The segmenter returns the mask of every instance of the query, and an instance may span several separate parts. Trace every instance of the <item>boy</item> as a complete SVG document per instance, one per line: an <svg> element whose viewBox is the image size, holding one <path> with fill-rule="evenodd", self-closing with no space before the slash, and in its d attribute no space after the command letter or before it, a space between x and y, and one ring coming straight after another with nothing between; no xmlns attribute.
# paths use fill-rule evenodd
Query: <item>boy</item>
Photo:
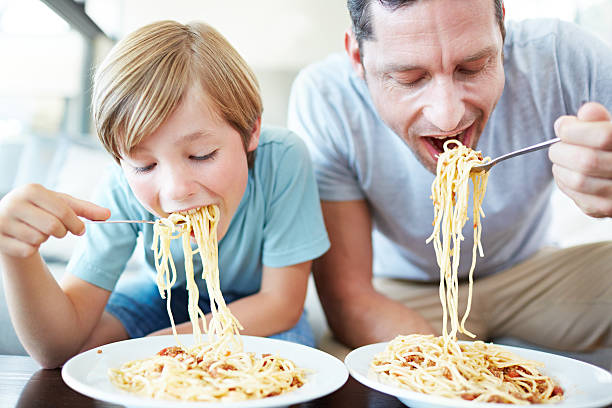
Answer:
<svg viewBox="0 0 612 408"><path fill-rule="evenodd" d="M211 27L200 23L184 25L169 20L144 26L118 43L99 68L94 79L93 115L98 138L119 164L102 189L98 201L103 207L34 185L15 190L0 201L0 254L8 304L14 326L26 350L45 368L57 367L80 351L113 341L152 334L170 333L165 301L161 298L154 281L154 262L151 248L153 229L151 224L121 224L91 225L72 258L60 286L53 280L37 250L49 236L86 233L79 216L93 220L116 219L148 220L215 203L221 211L218 232L221 288L228 306L245 328L244 334L271 336L313 345L313 336L302 313L311 261L329 249L329 243L321 216L318 195L307 151L300 139L285 129L260 129L262 109L257 82L251 70L226 40ZM172 248L179 278L172 291L172 310L179 333L190 333L182 251L178 242ZM141 235L143 239L147 269L132 279L116 284ZM204 283L199 278L201 309L206 312L209 308ZM197 257L193 257L196 277L202 265Z"/></svg>

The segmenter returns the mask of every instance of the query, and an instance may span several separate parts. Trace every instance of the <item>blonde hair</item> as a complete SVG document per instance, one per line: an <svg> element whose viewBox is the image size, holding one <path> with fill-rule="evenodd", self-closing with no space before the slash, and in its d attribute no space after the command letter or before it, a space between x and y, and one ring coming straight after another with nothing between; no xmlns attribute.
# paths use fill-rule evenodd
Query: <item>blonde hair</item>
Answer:
<svg viewBox="0 0 612 408"><path fill-rule="evenodd" d="M221 34L209 25L200 22L183 24L173 21L160 21L145 26L133 32L117 43L99 67L94 78L92 109L96 132L103 146L119 161L146 136L154 132L172 113L192 85L199 84L213 106L213 110L241 135L245 150L263 110L258 83L251 69L237 52ZM253 164L255 151L247 152L249 167Z"/></svg>

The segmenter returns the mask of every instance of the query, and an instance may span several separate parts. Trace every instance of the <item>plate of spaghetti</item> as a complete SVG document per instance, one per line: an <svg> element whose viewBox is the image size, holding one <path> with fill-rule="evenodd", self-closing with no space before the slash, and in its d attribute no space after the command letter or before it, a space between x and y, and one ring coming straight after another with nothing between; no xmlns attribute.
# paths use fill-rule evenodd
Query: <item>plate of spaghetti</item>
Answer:
<svg viewBox="0 0 612 408"><path fill-rule="evenodd" d="M189 368L189 357L176 352L178 347L174 335L133 339L104 345L75 356L65 364L62 370L62 377L68 386L89 397L130 407L179 407L208 408L222 406L236 408L273 407L286 406L315 399L333 392L344 384L348 376L347 369L340 360L319 350L282 340L248 336L241 336L245 349L241 355L227 356L224 361L216 364L192 364L194 370L175 368L182 361ZM146 392L140 393L118 387L110 372L124 371L120 377L127 385L148 382L150 390L159 390L156 397L145 396ZM160 377L162 371L150 370L155 376L145 379L146 375L138 369L147 371L147 362L153 367L160 363L169 365L166 369L167 378ZM188 350L193 346L193 335L178 335L178 341ZM171 397L176 393L193 396L186 400ZM244 374L240 374L234 368L240 368ZM178 356L178 361L169 361ZM212 385L207 379L215 381ZM164 357L157 361L156 357Z"/></svg>
<svg viewBox="0 0 612 408"><path fill-rule="evenodd" d="M396 397L405 404L413 408L437 407L478 408L500 407L499 403L479 402L476 398L476 391L480 386L474 383L472 391L468 385L463 390L462 379L459 373L444 373L437 379L432 365L424 364L425 371L430 370L429 376L425 373L420 381L417 374L413 377L395 376L396 371L401 373L406 366L389 362L377 366L383 372L377 372L372 366L373 361L382 362L389 351L388 347L392 344L392 350L401 350L397 343L380 343L364 346L354 350L346 356L345 362L350 374L361 383L371 388ZM612 374L598 367L566 357L529 349L483 343L478 348L488 348L491 355L498 355L497 361L501 361L507 356L512 356L513 369L505 371L513 376L521 370L517 365L525 364L529 371L535 361L543 364L537 366L539 374L534 381L537 390L538 378L547 377L563 390L563 397L550 401L555 407L572 408L605 407L612 403ZM489 387L489 395L503 395L494 390L495 380ZM460 345L470 346L478 342L465 342L459 341ZM429 387L430 394L414 390ZM455 399L449 395L454 389L459 390ZM485 384L488 379L484 375L477 380ZM496 382L503 390L503 378ZM419 363L419 359L409 358L415 365ZM516 378L501 374L497 378L503 377ZM529 400L516 404L530 404ZM491 377L496 370L491 370ZM406 359L402 358L403 363L406 364Z"/></svg>
<svg viewBox="0 0 612 408"><path fill-rule="evenodd" d="M280 340L239 335L239 330L243 328L226 303L220 289L217 230L220 213L216 204L172 214L155 222L153 243L156 271L156 280L160 296L167 299L167 308L173 335L132 339L109 344L87 351L72 358L63 367L62 376L67 385L79 392L93 398L133 407L216 407L221 404L228 407L270 407L285 406L321 397L341 387L348 377L347 369L340 360L324 352L302 345ZM186 289L189 293L187 308L193 330L193 335L178 335L170 306L171 289L178 277L170 248L172 240L181 241L185 258ZM201 278L205 281L211 312L208 318L198 306L199 294L193 263L193 256L199 256L202 261Z"/></svg>
<svg viewBox="0 0 612 408"><path fill-rule="evenodd" d="M431 187L434 212L433 231L426 243L432 242L440 272L439 294L442 311L442 332L440 336L415 334L401 335L389 342L364 346L348 354L345 361L351 375L367 386L396 397L411 407L492 407L500 403L521 405L549 403L564 407L601 407L612 403L612 374L597 367L564 357L532 350L488 344L482 341L458 341L458 333L473 338L477 337L466 329L465 324L469 314L473 293L473 274L476 265L477 255L484 256L480 238L482 233L482 219L485 215L482 207L489 173L471 171L475 165L486 163L490 159L462 144L459 140L449 139L444 144L437 162L436 176ZM459 288L458 273L461 244L464 239L462 231L471 214L474 240L469 278L467 304L461 320L459 314ZM469 215L470 181L473 186L473 211Z"/></svg>

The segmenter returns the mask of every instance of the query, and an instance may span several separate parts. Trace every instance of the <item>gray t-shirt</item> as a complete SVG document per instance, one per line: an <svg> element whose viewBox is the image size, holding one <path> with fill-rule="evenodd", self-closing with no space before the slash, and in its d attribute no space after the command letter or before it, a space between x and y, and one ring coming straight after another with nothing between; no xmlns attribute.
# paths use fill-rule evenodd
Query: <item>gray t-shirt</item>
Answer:
<svg viewBox="0 0 612 408"><path fill-rule="evenodd" d="M353 72L347 56L338 54L305 68L296 79L291 93L288 126L304 138L311 152L321 198L326 201L367 200L373 220L374 275L428 281L440 279L433 246L424 243L432 231L433 207L430 197L434 176L421 165L401 139L383 123L374 108L365 83ZM574 115L585 101L597 101L612 111L612 51L601 41L572 24L551 20L533 20L508 24L504 50L505 86L503 94L486 127L477 148L486 156L494 157L554 137L553 122L561 115ZM503 270L527 258L548 242L547 232L550 222L549 204L553 181L550 162L544 150L504 162L491 171L483 206L484 212L482 241L485 257L477 260L475 275L482 276ZM465 227L459 276L466 276L470 266L473 229Z"/></svg>

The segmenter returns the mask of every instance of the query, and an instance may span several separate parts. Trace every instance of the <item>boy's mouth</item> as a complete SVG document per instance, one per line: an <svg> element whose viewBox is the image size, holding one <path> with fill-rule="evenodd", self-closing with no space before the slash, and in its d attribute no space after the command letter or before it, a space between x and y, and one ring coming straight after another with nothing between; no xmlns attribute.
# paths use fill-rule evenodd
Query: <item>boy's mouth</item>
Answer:
<svg viewBox="0 0 612 408"><path fill-rule="evenodd" d="M196 206L198 207L193 207L191 208L178 211L176 212L184 216L187 216L195 213L199 208L203 207L204 206Z"/></svg>

